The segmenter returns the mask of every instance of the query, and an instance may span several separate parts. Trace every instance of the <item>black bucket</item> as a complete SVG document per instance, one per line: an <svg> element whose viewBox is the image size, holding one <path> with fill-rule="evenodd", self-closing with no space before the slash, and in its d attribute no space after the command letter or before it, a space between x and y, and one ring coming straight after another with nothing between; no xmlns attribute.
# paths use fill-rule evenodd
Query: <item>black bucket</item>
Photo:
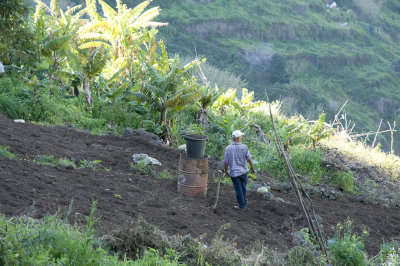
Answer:
<svg viewBox="0 0 400 266"><path fill-rule="evenodd" d="M185 135L184 138L186 141L186 153L188 158L204 159L202 158L204 158L206 143L207 139L208 140L207 136L194 134L196 135Z"/></svg>

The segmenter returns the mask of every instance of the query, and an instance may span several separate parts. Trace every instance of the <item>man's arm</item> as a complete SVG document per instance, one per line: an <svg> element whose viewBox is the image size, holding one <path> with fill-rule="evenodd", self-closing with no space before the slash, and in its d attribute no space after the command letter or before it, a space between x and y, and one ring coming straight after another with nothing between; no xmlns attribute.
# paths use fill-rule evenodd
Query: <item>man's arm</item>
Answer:
<svg viewBox="0 0 400 266"><path fill-rule="evenodd" d="M255 169L254 164L251 157L250 159L249 157L248 161L251 167L251 168L252 173L255 173Z"/></svg>

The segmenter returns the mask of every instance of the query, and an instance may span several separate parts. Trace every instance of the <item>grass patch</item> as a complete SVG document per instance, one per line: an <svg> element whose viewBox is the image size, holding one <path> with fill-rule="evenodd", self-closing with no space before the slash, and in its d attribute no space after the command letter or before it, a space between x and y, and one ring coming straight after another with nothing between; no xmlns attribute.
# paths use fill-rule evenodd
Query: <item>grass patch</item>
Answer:
<svg viewBox="0 0 400 266"><path fill-rule="evenodd" d="M348 156L348 159L362 163L371 166L375 166L383 170L386 174L391 176L397 180L400 175L400 158L393 154L389 154L382 151L378 148L373 148L369 146L362 142L349 142L344 136L339 134L327 139L322 140L323 145L329 148L333 149L337 149L339 152Z"/></svg>
<svg viewBox="0 0 400 266"><path fill-rule="evenodd" d="M6 147L0 146L0 157L4 157L10 159L17 159L17 155L13 154L15 153L10 152L9 147Z"/></svg>
<svg viewBox="0 0 400 266"><path fill-rule="evenodd" d="M351 172L338 171L331 174L329 179L330 183L342 189L346 192L353 193L354 191L354 178L352 172Z"/></svg>
<svg viewBox="0 0 400 266"><path fill-rule="evenodd" d="M39 155L32 161L35 163L39 165L43 165L57 167L66 167L71 166L74 168L76 168L76 164L71 160L66 158L57 158L52 155Z"/></svg>
<svg viewBox="0 0 400 266"><path fill-rule="evenodd" d="M165 170L164 170L158 175L157 176L158 178L163 179L173 179L176 177L172 175L169 171Z"/></svg>

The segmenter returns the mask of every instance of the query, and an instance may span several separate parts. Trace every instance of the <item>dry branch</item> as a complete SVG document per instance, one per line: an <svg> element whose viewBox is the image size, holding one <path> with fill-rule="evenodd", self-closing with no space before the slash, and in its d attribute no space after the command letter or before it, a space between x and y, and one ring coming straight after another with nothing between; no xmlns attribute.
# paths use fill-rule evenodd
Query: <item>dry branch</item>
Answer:
<svg viewBox="0 0 400 266"><path fill-rule="evenodd" d="M322 233L321 227L315 215L313 202L297 177L291 165L290 160L286 154L284 149L279 135L276 128L272 114L271 106L269 105L270 116L273 127L276 135L275 142L278 149L280 156L284 158L287 171L293 187L297 198L299 202L308 224L311 235L316 239L319 244L319 247L322 251L327 257L326 244L325 238ZM310 205L311 213L306 205L302 196L303 193L309 201ZM300 191L299 186L301 189L302 193Z"/></svg>

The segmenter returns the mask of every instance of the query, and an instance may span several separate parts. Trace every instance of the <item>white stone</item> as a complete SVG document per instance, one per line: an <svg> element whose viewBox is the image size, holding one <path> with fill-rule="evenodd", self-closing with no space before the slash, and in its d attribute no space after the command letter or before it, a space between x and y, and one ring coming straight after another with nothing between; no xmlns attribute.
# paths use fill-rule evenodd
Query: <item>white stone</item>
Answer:
<svg viewBox="0 0 400 266"><path fill-rule="evenodd" d="M5 72L4 68L4 64L3 66L2 62L0 62L0 74L4 73Z"/></svg>
<svg viewBox="0 0 400 266"><path fill-rule="evenodd" d="M180 150L186 150L186 144L182 144L184 145L181 145L177 148Z"/></svg>
<svg viewBox="0 0 400 266"><path fill-rule="evenodd" d="M143 161L147 164L163 165L156 159L151 157L146 154L133 154L132 156L133 162L138 163L141 161Z"/></svg>
<svg viewBox="0 0 400 266"><path fill-rule="evenodd" d="M269 191L267 187L263 186L257 189L257 193L264 194L268 193Z"/></svg>
<svg viewBox="0 0 400 266"><path fill-rule="evenodd" d="M25 123L25 120L23 119L17 119L13 121L16 123Z"/></svg>

